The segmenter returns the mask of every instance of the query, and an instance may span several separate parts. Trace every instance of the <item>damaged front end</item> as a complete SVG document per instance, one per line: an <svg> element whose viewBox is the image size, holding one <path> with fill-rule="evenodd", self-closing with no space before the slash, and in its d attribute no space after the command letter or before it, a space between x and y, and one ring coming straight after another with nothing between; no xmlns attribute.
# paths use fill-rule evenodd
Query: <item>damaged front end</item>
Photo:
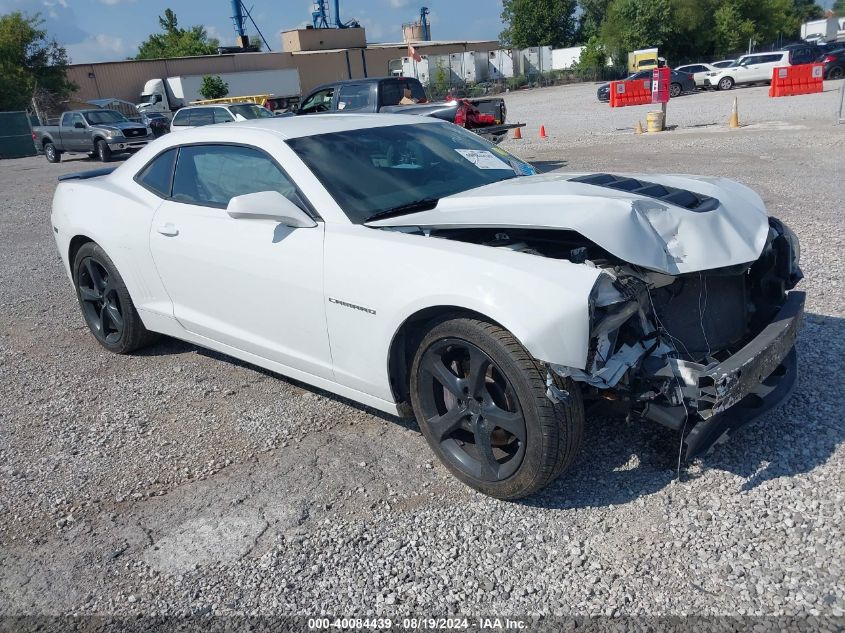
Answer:
<svg viewBox="0 0 845 633"><path fill-rule="evenodd" d="M549 364L550 374L569 378L583 385L585 396L621 402L632 415L684 432L687 459L703 453L723 437L781 403L792 392L798 376L794 345L803 314L804 293L792 290L801 278L798 242L793 233L778 220L770 218L768 239L759 258L754 263L673 276L619 263L594 263L603 271L590 296L590 347L585 369ZM566 397L552 387L550 397Z"/></svg>

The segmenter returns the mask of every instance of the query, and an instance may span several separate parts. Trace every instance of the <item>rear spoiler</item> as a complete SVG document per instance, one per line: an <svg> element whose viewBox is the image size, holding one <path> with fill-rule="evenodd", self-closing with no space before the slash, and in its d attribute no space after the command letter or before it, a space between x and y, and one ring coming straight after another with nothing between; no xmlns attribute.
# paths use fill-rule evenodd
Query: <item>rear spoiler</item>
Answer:
<svg viewBox="0 0 845 633"><path fill-rule="evenodd" d="M58 177L58 181L61 182L71 180L83 180L107 175L113 172L118 166L114 166L112 167L108 167L62 175Z"/></svg>

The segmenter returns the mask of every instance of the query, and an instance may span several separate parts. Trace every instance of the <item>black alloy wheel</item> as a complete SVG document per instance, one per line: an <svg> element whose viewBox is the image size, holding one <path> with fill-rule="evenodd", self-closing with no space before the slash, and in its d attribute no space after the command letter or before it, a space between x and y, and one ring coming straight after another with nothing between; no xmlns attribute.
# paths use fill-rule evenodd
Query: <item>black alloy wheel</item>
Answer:
<svg viewBox="0 0 845 633"><path fill-rule="evenodd" d="M583 432L583 404L580 391L570 379L561 379L557 388L572 394L567 403L552 401L547 394L547 371L544 365L533 358L512 334L497 324L470 317L454 316L432 322L418 344L410 369L410 395L417 422L431 449L453 475L467 485L485 494L501 499L515 499L532 494L556 479L574 460L580 446Z"/></svg>
<svg viewBox="0 0 845 633"><path fill-rule="evenodd" d="M422 359L420 380L422 412L433 437L453 466L482 481L497 482L508 478L517 470L524 456L527 433L524 417L513 387L510 382L489 356L474 344L458 339L452 338L439 340L427 349Z"/></svg>
<svg viewBox="0 0 845 633"><path fill-rule="evenodd" d="M145 328L122 278L109 257L99 245L89 242L80 247L74 258L72 265L73 275L78 301L86 323L97 341L107 350L120 354L129 353L154 341L158 335L150 332Z"/></svg>
<svg viewBox="0 0 845 633"><path fill-rule="evenodd" d="M124 331L124 310L116 289L111 283L111 277L105 266L93 257L88 257L82 260L77 279L77 288L83 313L89 327L97 339L108 345L114 345L120 340Z"/></svg>

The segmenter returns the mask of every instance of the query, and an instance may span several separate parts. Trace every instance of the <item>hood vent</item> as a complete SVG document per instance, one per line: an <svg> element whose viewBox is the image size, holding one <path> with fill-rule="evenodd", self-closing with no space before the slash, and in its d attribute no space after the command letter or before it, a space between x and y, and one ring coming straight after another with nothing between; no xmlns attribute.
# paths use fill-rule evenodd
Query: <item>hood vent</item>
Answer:
<svg viewBox="0 0 845 633"><path fill-rule="evenodd" d="M571 178L571 182L576 182L615 189L639 195L653 198L700 213L711 211L719 207L720 203L718 199L686 190L674 188L655 183L648 182L622 176L615 176L610 174L601 173Z"/></svg>

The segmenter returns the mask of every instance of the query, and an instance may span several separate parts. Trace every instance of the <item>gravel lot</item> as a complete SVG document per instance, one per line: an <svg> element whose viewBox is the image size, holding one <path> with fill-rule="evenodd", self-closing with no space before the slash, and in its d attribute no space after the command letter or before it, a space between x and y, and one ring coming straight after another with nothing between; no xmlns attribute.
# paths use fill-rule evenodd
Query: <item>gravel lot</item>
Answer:
<svg viewBox="0 0 845 633"><path fill-rule="evenodd" d="M839 85L829 81L824 94L769 100L764 87L686 96L669 105L670 133L639 137L630 130L650 107L613 110L595 101L595 85L563 87L507 95L511 119L528 122L525 141L507 141L505 146L545 169L701 173L733 177L759 191L772 211L793 227L802 240L808 316L798 344L802 376L792 401L677 474L678 436L619 419L591 419L582 455L573 470L545 491L520 503L502 503L474 493L454 480L433 458L415 424L394 419L210 352L170 339L134 357L109 356L88 334L54 248L48 218L56 175L97 166L75 157L51 166L42 157L0 162L0 375L0 612L7 614L447 614L786 615L845 616L845 409L840 395L845 364L845 321L843 200L845 127L831 125ZM726 129L732 97L738 96L744 129ZM542 123L551 138L535 138Z"/></svg>

